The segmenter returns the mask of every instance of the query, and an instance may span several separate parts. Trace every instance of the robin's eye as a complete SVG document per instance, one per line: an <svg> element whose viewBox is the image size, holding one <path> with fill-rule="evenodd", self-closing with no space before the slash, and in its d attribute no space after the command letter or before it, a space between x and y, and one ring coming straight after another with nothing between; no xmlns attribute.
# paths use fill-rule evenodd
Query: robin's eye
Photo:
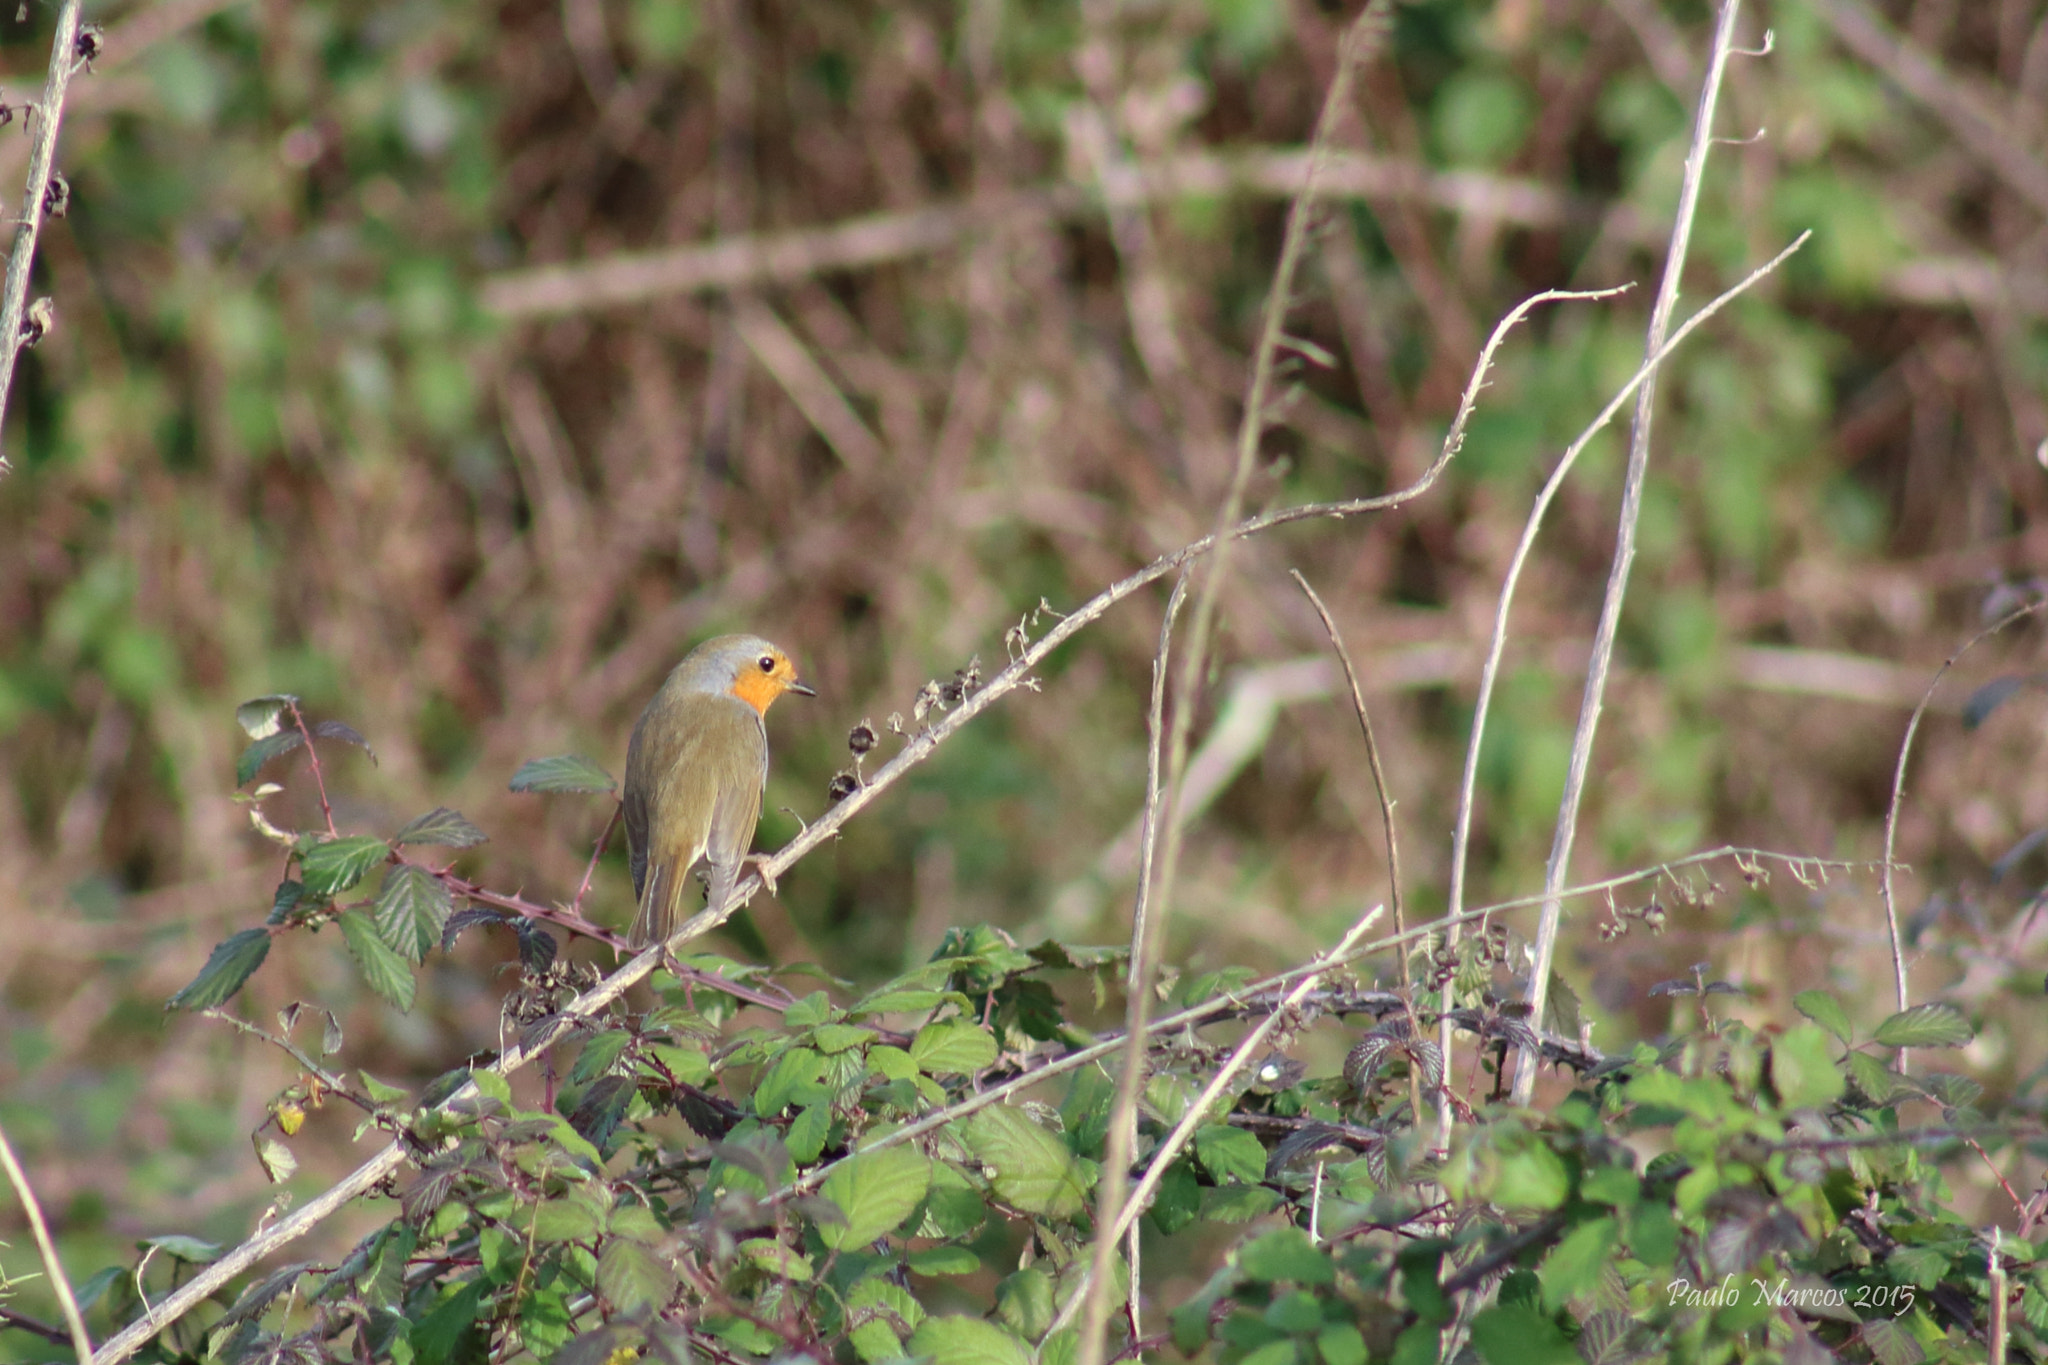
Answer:
<svg viewBox="0 0 2048 1365"><path fill-rule="evenodd" d="M762 673L773 673L775 666L775 660L773 656L763 655L757 661Z"/></svg>

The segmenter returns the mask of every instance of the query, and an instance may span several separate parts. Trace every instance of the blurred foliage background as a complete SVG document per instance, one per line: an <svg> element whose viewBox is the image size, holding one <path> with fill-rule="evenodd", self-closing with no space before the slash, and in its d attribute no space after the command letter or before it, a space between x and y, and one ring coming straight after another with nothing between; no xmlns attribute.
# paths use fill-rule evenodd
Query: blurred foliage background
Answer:
<svg viewBox="0 0 2048 1365"><path fill-rule="evenodd" d="M764 846L819 809L852 723L901 711L1045 601L1058 610L1207 529L1226 484L1249 346L1350 0L510 0L167 0L103 10L108 54L74 88L60 161L75 190L37 265L60 325L23 363L0 506L0 1106L82 1273L167 1230L238 1239L271 1196L244 1142L291 1073L219 1024L160 1012L218 939L261 918L280 864L232 800L236 701L280 689L369 736L378 763L339 749L327 773L344 829L381 834L437 803L458 807L494 837L464 864L489 885L568 900L606 809L505 791L521 759L575 749L619 772L632 717L691 643L739 627L782 642L824 695L777 708ZM2048 7L2036 0L1778 0L1749 7L1750 56L1732 66L1685 297L1702 302L1810 226L1810 248L1686 347L1665 377L1637 574L1573 879L1636 868L1725 841L1838 858L1875 858L1905 718L1938 666L2047 563ZM1638 363L1712 13L1691 0L1414 0L1399 5L1339 127L1313 249L1289 322L1301 357L1252 495L1267 506L1402 485L1428 463L1493 321L1536 289L1638 283L1617 302L1548 307L1513 337L1445 482L1398 516L1292 527L1244 548L1225 591L1216 681L1196 730L1207 797L1183 873L1171 960L1196 968L1301 960L1387 886L1370 781L1319 625L1285 572L1298 566L1330 601L1364 670L1400 812L1410 904L1438 908L1481 648L1528 501L1564 445ZM1059 657L1040 694L1010 700L728 932L724 950L869 979L926 956L950 923L1115 943L1126 935L1159 590L1119 609ZM1976 652L1936 695L1899 821L1917 996L1957 999L1986 1023L1967 1060L2000 1101L2037 1108L2048 1058L2038 1023L2044 702L2025 692L1968 731L1959 712L1972 687L2038 660L2038 631ZM1538 886L1613 528L1624 436L1610 432L1563 492L1524 583L1482 772L1474 901ZM1887 1012L1889 968L1874 876L1729 887L1655 937L1600 942L1592 905L1572 918L1561 963L1610 1049L1669 1023L1646 984L1710 959L1766 1021L1818 983ZM496 1045L506 946L475 934L433 965L409 1017L363 993L335 935L287 940L243 998L259 1019L297 998L341 1012L350 1064L410 1083ZM50 14L0 24L10 90L40 86ZM306 1190L349 1156L346 1118L308 1129ZM598 914L629 918L622 850L600 868ZM318 810L297 759L278 815ZM0 134L0 183L18 179L27 142ZM10 1204L7 1265L31 1268Z"/></svg>

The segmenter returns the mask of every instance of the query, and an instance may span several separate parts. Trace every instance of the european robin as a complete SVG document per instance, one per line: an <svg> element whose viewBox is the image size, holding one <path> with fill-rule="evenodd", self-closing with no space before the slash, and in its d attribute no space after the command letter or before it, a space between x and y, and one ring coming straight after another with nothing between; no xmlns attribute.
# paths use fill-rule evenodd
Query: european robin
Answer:
<svg viewBox="0 0 2048 1365"><path fill-rule="evenodd" d="M754 837L769 766L765 713L785 691L815 697L783 650L757 636L729 635L712 639L695 648L671 673L636 721L628 747L623 812L638 910L629 941L637 948L665 941L677 928L681 903L690 872L702 861L707 866L707 911L721 908L734 885Z"/></svg>

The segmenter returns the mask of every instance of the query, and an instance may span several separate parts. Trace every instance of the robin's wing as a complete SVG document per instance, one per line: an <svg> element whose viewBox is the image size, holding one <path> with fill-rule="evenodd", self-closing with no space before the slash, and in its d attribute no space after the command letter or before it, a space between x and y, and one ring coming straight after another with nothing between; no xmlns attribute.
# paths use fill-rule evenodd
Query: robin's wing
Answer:
<svg viewBox="0 0 2048 1365"><path fill-rule="evenodd" d="M704 856L710 868L706 902L707 911L714 912L723 909L750 848L759 819L769 760L765 726L760 715L747 708L752 728L752 746L736 739L727 750L735 762L720 774L719 797L713 807Z"/></svg>
<svg viewBox="0 0 2048 1365"><path fill-rule="evenodd" d="M721 859L732 835L734 786L745 788L756 819L766 762L765 731L758 713L737 698L704 693L678 699L657 713L652 706L636 729L628 758L628 786L642 795L639 892L639 911L629 941L641 947L669 938L678 922L691 868L715 848ZM739 836L741 857L752 835L751 822Z"/></svg>

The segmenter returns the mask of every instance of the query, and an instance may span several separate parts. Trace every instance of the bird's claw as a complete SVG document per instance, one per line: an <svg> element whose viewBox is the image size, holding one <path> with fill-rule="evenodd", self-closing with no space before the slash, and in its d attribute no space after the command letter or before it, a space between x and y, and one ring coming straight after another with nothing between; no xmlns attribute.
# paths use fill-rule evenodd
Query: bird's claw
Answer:
<svg viewBox="0 0 2048 1365"><path fill-rule="evenodd" d="M760 878L764 888L771 897L779 897L777 879L770 867L772 856L763 854L749 854L744 860L744 864L751 864Z"/></svg>

